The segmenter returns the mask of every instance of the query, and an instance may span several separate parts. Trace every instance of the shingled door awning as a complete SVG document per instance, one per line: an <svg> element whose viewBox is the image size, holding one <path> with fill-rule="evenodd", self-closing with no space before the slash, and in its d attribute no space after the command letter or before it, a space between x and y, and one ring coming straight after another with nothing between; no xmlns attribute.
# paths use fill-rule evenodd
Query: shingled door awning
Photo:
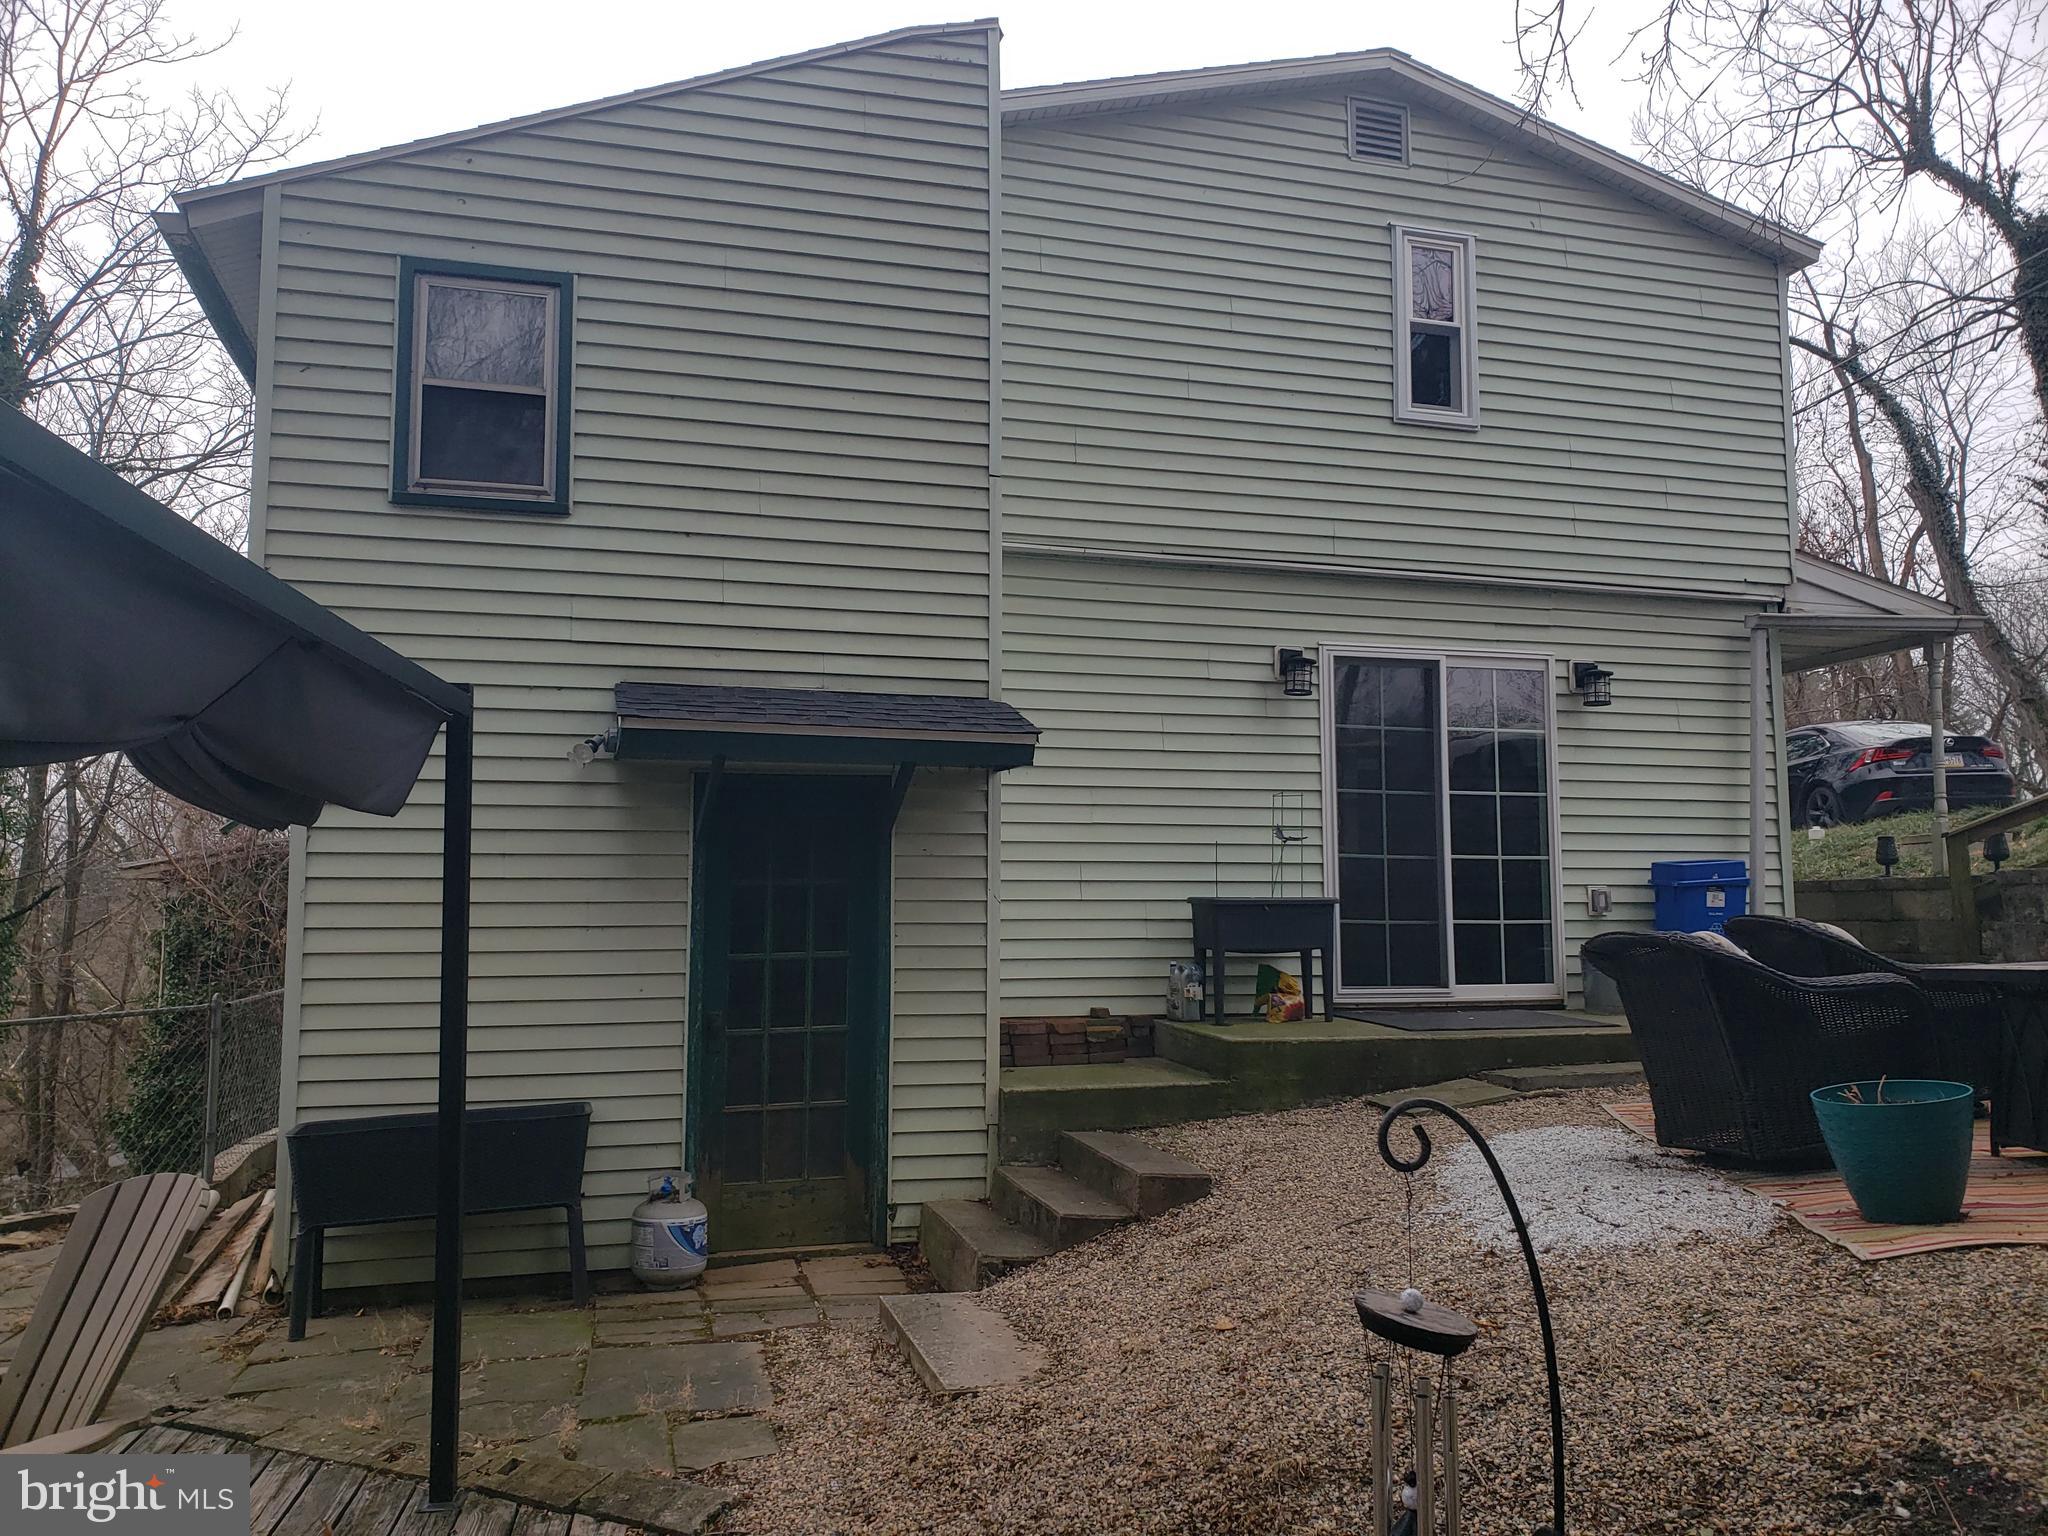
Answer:
<svg viewBox="0 0 2048 1536"><path fill-rule="evenodd" d="M619 759L787 764L1015 768L1032 763L1038 729L1011 705L979 697L621 681L615 688L616 732L610 747Z"/></svg>

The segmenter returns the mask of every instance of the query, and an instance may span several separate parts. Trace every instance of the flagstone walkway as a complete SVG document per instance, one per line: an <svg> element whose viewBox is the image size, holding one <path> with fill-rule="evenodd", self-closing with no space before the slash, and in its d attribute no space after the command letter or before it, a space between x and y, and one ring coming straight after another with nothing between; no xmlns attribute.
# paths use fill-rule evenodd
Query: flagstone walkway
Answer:
<svg viewBox="0 0 2048 1536"><path fill-rule="evenodd" d="M622 1290L599 1294L592 1306L488 1300L465 1307L462 1347L462 1484L537 1506L669 1531L696 1531L727 1502L723 1492L695 1478L730 1462L776 1454L775 1433L762 1413L774 1402L761 1339L774 1330L874 1320L879 1296L906 1291L903 1272L884 1255L854 1255L713 1269L698 1286L679 1291ZM161 1328L146 1334L110 1405L109 1416L150 1413L191 1430L227 1435L265 1450L416 1477L425 1469L432 1327L425 1307L395 1307L315 1318L302 1342L288 1342L282 1315ZM8 1351L56 1248L0 1254L0 1351Z"/></svg>

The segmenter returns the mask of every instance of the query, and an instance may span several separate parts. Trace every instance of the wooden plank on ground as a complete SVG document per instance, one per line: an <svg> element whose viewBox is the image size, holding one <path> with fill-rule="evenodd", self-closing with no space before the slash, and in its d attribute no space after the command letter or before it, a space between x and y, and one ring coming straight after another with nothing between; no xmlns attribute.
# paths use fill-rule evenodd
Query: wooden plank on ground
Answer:
<svg viewBox="0 0 2048 1536"><path fill-rule="evenodd" d="M260 1192L237 1204L236 1211L250 1206L240 1224L204 1267L194 1271L165 1315L172 1317L210 1317L225 1291L268 1225L269 1213L260 1203Z"/></svg>
<svg viewBox="0 0 2048 1536"><path fill-rule="evenodd" d="M339 1530L344 1522L345 1512L368 1476L366 1469L344 1463L322 1463L289 1506L279 1510L275 1521L267 1531L260 1525L252 1525L252 1536L325 1536L329 1529Z"/></svg>
<svg viewBox="0 0 2048 1536"><path fill-rule="evenodd" d="M320 1463L312 1458L294 1454L280 1453L272 1456L259 1474L252 1468L249 1504L251 1530L263 1530L288 1510L319 1469Z"/></svg>
<svg viewBox="0 0 2048 1536"><path fill-rule="evenodd" d="M473 1491L465 1499L455 1527L455 1536L508 1536L520 1506L509 1501Z"/></svg>
<svg viewBox="0 0 2048 1536"><path fill-rule="evenodd" d="M522 1506L510 1536L568 1536L571 1517L565 1513L547 1510L532 1506Z"/></svg>
<svg viewBox="0 0 2048 1536"><path fill-rule="evenodd" d="M219 1212L202 1228L178 1273L183 1279L173 1281L174 1289L166 1310L181 1304L191 1283L206 1269L255 1208L261 1196L257 1191Z"/></svg>
<svg viewBox="0 0 2048 1536"><path fill-rule="evenodd" d="M422 1485L419 1480L372 1472L367 1474L355 1498L349 1505L342 1520L334 1526L333 1536L388 1536L405 1511L419 1498Z"/></svg>

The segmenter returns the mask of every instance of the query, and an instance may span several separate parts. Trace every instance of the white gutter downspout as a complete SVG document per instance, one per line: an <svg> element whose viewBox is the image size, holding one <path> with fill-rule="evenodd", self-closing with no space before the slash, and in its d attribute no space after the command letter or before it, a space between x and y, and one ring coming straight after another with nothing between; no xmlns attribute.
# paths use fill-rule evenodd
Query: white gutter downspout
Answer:
<svg viewBox="0 0 2048 1536"><path fill-rule="evenodd" d="M1770 638L1768 630L1760 624L1751 628L1749 811L1749 911L1765 911L1767 841L1766 788Z"/></svg>

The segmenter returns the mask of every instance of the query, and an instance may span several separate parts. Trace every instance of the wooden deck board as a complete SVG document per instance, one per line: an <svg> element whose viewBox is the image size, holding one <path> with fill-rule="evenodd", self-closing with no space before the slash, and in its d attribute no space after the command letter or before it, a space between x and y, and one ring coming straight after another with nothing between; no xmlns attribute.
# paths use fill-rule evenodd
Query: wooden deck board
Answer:
<svg viewBox="0 0 2048 1536"><path fill-rule="evenodd" d="M545 1510L531 1506L521 1506L511 1536L568 1536L571 1518L568 1514Z"/></svg>
<svg viewBox="0 0 2048 1536"><path fill-rule="evenodd" d="M280 1453L271 1457L260 1472L252 1465L249 1507L252 1532L268 1530L289 1509L321 1468L321 1462L301 1455Z"/></svg>
<svg viewBox="0 0 2048 1536"><path fill-rule="evenodd" d="M334 1531L334 1536L388 1536L404 1515L419 1499L423 1486L420 1480L370 1471Z"/></svg>
<svg viewBox="0 0 2048 1536"><path fill-rule="evenodd" d="M338 1531L344 1524L345 1512L368 1476L366 1469L344 1463L322 1463L289 1506L279 1509L275 1523L266 1531L262 1526L252 1525L252 1536L325 1536L330 1529Z"/></svg>

